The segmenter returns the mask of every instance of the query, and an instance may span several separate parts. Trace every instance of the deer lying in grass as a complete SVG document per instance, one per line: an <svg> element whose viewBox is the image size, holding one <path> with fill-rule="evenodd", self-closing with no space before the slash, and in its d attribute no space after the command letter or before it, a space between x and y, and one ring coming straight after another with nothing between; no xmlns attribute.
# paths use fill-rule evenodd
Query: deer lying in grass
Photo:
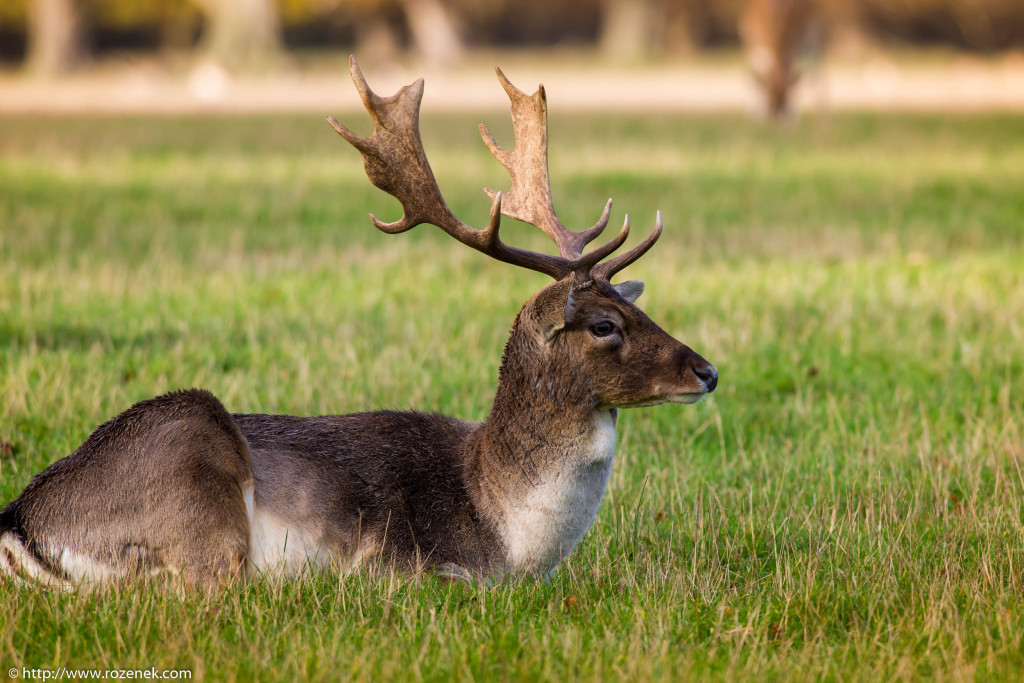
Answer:
<svg viewBox="0 0 1024 683"><path fill-rule="evenodd" d="M503 357L495 399L487 421L477 424L433 414L388 411L316 417L229 413L212 394L199 390L178 391L140 403L98 428L77 450L36 476L17 500L0 512L0 565L9 574L29 582L60 586L165 572L179 575L188 584L213 588L237 576L264 571L300 572L307 565L349 568L387 563L409 571L427 570L473 579L523 573L546 575L567 555L593 521L608 481L614 451L617 408L694 402L717 386L717 369L653 323L634 303L644 287L638 280L611 285L609 278L647 252L662 232L660 213L652 234L631 251L603 262L628 237L629 219L614 240L583 254L608 223L611 201L594 227L575 233L559 222L552 205L547 170L546 100L543 87L529 97L497 73L512 102L516 147L505 152L481 123L483 140L512 176L508 194L494 192L488 228L477 230L456 219L444 202L423 151L418 125L423 79L385 99L371 92L353 58L351 74L375 125L371 137L360 137L329 117L335 130L362 153L369 180L401 201L404 217L392 224L370 217L378 229L394 235L426 222L438 226L460 242L501 261L550 275L555 281L530 298L516 317ZM558 245L558 257L503 244L498 233L502 213L541 228Z"/></svg>

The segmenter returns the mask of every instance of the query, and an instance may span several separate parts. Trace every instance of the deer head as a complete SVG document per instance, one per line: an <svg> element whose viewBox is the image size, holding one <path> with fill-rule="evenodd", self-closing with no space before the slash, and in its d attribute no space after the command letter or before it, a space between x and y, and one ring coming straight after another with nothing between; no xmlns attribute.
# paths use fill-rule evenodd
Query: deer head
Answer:
<svg viewBox="0 0 1024 683"><path fill-rule="evenodd" d="M530 391L548 391L553 402L589 409L651 405L667 401L691 403L717 387L717 369L661 329L633 303L644 289L640 280L611 285L610 278L647 252L662 234L662 219L659 211L652 232L632 250L605 261L628 237L630 226L628 214L617 236L584 254L584 248L601 234L609 220L612 202L609 198L597 223L585 230L571 231L559 220L552 204L547 162L547 104L543 86L530 96L513 86L498 68L497 75L510 100L516 145L511 151L503 150L482 122L479 129L486 145L511 176L511 189L506 193L485 189L493 199L488 227L477 230L458 219L444 202L423 149L418 122L424 83L421 78L387 99L370 90L353 56L349 65L355 85L375 125L370 137L361 137L328 116L331 127L361 152L368 177L374 185L400 200L404 216L389 224L369 215L374 226L389 234L401 233L423 223L434 224L462 243L503 262L544 273L556 279L524 305L513 327L502 369L503 384ZM555 242L558 256L507 246L498 236L502 214L538 227Z"/></svg>
<svg viewBox="0 0 1024 683"><path fill-rule="evenodd" d="M506 356L506 367L514 349L520 364L519 374L533 380L533 389L547 390L553 403L578 405L584 412L609 408L647 406L667 402L692 403L717 387L717 370L700 356L665 332L634 304L643 291L644 282L635 280L614 284L596 277L577 287L573 274L569 279L547 286L526 303L514 326ZM568 382L553 382L554 377L573 378Z"/></svg>

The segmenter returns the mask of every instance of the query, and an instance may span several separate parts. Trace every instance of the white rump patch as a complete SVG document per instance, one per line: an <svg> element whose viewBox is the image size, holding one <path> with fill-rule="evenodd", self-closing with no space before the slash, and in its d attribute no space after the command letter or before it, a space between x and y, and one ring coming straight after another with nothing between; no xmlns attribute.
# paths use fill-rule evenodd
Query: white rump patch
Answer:
<svg viewBox="0 0 1024 683"><path fill-rule="evenodd" d="M8 533L0 537L0 570L17 581L24 584L40 584L45 586L63 588L69 588L73 585L61 577L55 575L37 561L27 550L18 538L14 534Z"/></svg>
<svg viewBox="0 0 1024 683"><path fill-rule="evenodd" d="M69 578L76 584L82 583L108 581L123 576L125 572L120 572L109 565L84 555L76 553L68 548L64 548L60 556L60 565Z"/></svg>
<svg viewBox="0 0 1024 683"><path fill-rule="evenodd" d="M266 573L282 573L286 575L296 575L307 569L320 569L341 558L332 557L320 534L305 529L300 525L290 524L256 505L253 481L249 481L243 489L250 527L248 558L254 569ZM338 567L343 570L353 570L377 550L371 539L364 538L347 562Z"/></svg>
<svg viewBox="0 0 1024 683"><path fill-rule="evenodd" d="M254 484L253 480L249 480L243 487L243 494L247 512L247 517L251 524L255 514L255 501Z"/></svg>
<svg viewBox="0 0 1024 683"><path fill-rule="evenodd" d="M326 563L328 556L321 542L299 528L293 526L257 507L250 521L249 559L255 568L264 572L282 572L289 575L298 573L308 566L319 567Z"/></svg>

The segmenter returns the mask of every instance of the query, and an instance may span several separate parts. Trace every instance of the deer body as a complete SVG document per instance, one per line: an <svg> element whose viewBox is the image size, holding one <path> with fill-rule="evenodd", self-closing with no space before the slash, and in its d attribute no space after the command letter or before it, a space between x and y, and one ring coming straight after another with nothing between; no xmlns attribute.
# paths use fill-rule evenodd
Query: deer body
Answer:
<svg viewBox="0 0 1024 683"><path fill-rule="evenodd" d="M493 555L493 535L481 521L463 481L461 447L473 426L441 416L412 413L374 412L351 415L306 418L264 415L240 415L234 416L252 448L255 480L255 516L269 522L253 529L253 538L266 528L266 544L255 558L251 546L249 558L257 569L298 571L307 559L319 564L328 561L343 567L356 567L369 559L394 560L413 567L451 565L481 567L480 575L488 572L484 558ZM300 543L292 548L293 534Z"/></svg>
<svg viewBox="0 0 1024 683"><path fill-rule="evenodd" d="M612 469L617 408L672 402L692 403L716 387L718 373L708 362L663 331L633 304L644 288L638 280L612 285L608 278L647 251L660 233L660 215L653 235L626 254L600 262L626 239L628 220L616 239L583 255L583 246L605 227L611 202L594 229L573 233L556 220L548 195L546 160L519 161L490 138L488 144L514 176L508 204L495 192L490 227L476 231L452 216L439 195L419 140L417 121L422 81L387 100L370 92L353 60L352 73L375 122L375 136L362 139L331 120L336 129L363 153L371 180L402 200L405 216L395 224L373 223L386 232L400 232L422 222L434 223L461 241L496 258L552 275L557 280L530 298L517 315L502 360L494 403L485 422L471 423L440 415L387 411L316 417L228 413L216 398L203 390L180 391L139 403L96 430L78 450L35 477L19 498L0 512L0 571L22 580L60 586L166 572L181 575L188 583L212 587L249 572L297 573L311 567L394 566L407 571L434 570L456 577L484 579L523 573L546 575L568 555L596 516ZM557 241L559 257L506 247L496 235L501 213L529 218ZM501 78L512 100L517 140L547 143L543 89L529 98Z"/></svg>

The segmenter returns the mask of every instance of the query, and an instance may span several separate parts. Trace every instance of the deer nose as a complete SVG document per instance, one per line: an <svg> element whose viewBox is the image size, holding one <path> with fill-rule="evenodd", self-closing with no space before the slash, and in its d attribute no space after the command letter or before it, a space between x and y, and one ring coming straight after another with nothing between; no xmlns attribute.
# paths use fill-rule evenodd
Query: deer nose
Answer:
<svg viewBox="0 0 1024 683"><path fill-rule="evenodd" d="M712 392L716 389L718 381L718 373L716 368L712 364L707 364L701 367L694 368L693 372L705 385L707 392Z"/></svg>

